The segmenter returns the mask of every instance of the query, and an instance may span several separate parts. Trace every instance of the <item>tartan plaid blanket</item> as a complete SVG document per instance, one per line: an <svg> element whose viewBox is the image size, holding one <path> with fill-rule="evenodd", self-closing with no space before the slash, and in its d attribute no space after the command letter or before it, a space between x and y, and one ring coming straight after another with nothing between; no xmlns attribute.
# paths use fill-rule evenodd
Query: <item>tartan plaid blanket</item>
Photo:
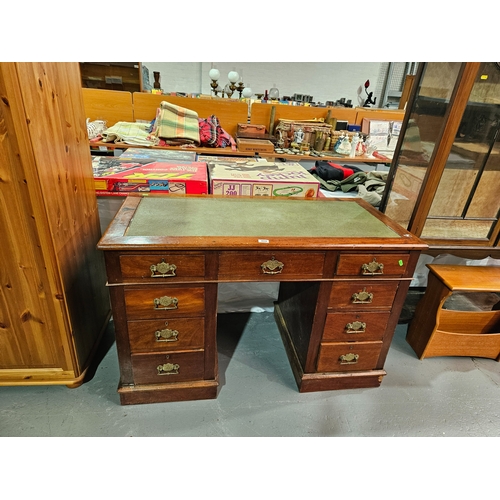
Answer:
<svg viewBox="0 0 500 500"><path fill-rule="evenodd" d="M200 145L200 138L198 116L196 112L179 106L174 105L162 100L151 135L158 139L164 139L167 144L189 144Z"/></svg>

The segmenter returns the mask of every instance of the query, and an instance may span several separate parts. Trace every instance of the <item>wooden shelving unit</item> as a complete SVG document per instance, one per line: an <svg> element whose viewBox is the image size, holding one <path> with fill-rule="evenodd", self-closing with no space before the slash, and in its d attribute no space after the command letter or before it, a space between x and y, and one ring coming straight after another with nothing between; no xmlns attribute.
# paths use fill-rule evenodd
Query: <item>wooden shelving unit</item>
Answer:
<svg viewBox="0 0 500 500"><path fill-rule="evenodd" d="M87 88L111 90L119 90L133 92L138 92L142 91L142 79L141 64L138 62L79 62L82 82L82 87Z"/></svg>

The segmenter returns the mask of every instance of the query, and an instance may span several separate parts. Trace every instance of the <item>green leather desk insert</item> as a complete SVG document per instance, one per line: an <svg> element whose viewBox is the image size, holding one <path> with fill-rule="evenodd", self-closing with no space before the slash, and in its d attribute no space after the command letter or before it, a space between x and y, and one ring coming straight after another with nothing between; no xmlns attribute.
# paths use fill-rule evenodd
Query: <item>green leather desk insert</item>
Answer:
<svg viewBox="0 0 500 500"><path fill-rule="evenodd" d="M224 237L271 237L336 238L400 238L398 234L357 203L339 200L319 200L256 198L176 197L168 196L165 197L146 197L142 199L126 232L127 237L135 236Z"/></svg>

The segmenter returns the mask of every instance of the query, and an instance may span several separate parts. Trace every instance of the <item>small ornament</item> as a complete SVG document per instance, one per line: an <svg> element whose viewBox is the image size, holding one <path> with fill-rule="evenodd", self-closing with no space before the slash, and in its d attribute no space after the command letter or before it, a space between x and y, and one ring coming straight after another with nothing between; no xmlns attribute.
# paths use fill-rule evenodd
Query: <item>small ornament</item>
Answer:
<svg viewBox="0 0 500 500"><path fill-rule="evenodd" d="M356 148L356 156L362 156L366 154L367 148L365 143L362 137L360 137L359 141Z"/></svg>
<svg viewBox="0 0 500 500"><path fill-rule="evenodd" d="M341 143L338 148L337 153L344 155L349 155L351 151L351 144L348 135L345 135L343 138Z"/></svg>
<svg viewBox="0 0 500 500"><path fill-rule="evenodd" d="M340 136L337 140L333 148L334 151L338 153L339 152L338 150L340 147L344 138L344 134L345 133L341 132Z"/></svg>

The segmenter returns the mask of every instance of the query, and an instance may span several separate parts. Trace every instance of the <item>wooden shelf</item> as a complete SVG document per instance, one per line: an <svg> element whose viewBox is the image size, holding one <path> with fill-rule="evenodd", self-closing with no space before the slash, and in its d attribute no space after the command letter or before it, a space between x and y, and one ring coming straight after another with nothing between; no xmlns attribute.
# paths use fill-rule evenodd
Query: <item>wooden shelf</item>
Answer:
<svg viewBox="0 0 500 500"><path fill-rule="evenodd" d="M352 158L338 155L331 155L318 157L307 155L281 154L275 153L259 153L255 155L261 158L271 159L274 158L294 161L298 162L303 161L313 161L320 160L346 163L391 163L390 157L386 160L369 156L360 156ZM225 156L240 157L252 157L253 155L247 152L235 151L229 148L189 147L172 146L166 147L155 146L144 149L159 150L178 150L193 151L201 155ZM105 147L109 149L126 149L134 147L143 148L142 146L120 143L110 143L99 141L90 143L91 148L98 148Z"/></svg>

